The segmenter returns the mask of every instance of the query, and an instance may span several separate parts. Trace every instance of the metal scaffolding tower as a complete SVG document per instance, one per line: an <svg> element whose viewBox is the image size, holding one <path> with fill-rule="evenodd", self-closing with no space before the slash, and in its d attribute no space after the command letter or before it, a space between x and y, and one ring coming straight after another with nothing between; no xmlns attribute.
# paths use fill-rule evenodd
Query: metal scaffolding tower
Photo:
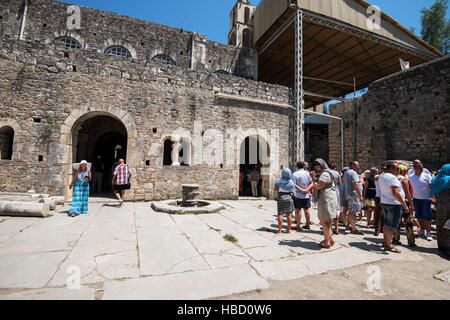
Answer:
<svg viewBox="0 0 450 320"><path fill-rule="evenodd" d="M304 144L305 136L304 129L305 117L304 110L305 102L304 104L303 71L303 13L301 10L297 10L295 17L295 106L297 111L296 132L296 160L305 160L305 148Z"/></svg>

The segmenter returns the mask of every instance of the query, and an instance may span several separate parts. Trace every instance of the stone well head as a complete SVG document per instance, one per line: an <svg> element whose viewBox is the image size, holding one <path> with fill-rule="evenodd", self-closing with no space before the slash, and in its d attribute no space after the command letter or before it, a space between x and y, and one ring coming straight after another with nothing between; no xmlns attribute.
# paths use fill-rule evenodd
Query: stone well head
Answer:
<svg viewBox="0 0 450 320"><path fill-rule="evenodd" d="M186 184L182 185L182 206L192 206L197 205L198 201L196 200L199 194L199 185L197 184Z"/></svg>

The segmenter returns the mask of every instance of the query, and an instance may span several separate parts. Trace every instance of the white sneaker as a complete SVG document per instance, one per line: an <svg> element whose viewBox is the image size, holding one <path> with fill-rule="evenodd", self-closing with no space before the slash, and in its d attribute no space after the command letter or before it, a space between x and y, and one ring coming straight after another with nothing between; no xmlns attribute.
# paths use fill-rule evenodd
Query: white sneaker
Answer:
<svg viewBox="0 0 450 320"><path fill-rule="evenodd" d="M433 236L432 238L431 233L427 233L426 238L428 241L433 241Z"/></svg>
<svg viewBox="0 0 450 320"><path fill-rule="evenodd" d="M425 234L423 229L419 231L416 235L418 237L424 236L424 234Z"/></svg>

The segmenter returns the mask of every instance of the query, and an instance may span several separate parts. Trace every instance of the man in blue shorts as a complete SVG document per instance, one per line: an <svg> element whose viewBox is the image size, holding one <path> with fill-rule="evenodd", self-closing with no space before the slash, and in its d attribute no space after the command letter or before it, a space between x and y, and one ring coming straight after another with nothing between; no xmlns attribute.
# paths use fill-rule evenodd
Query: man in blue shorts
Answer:
<svg viewBox="0 0 450 320"><path fill-rule="evenodd" d="M409 177L413 190L413 203L415 211L415 217L419 220L419 224L421 229L417 234L417 236L425 236L429 242L433 240L431 233L432 211L431 208L430 195L431 183L432 179L431 175L424 171L424 167L421 162L414 162L414 166L415 174Z"/></svg>
<svg viewBox="0 0 450 320"><path fill-rule="evenodd" d="M308 164L302 160L297 163L297 168L298 170L294 173L292 178L295 184L295 188L296 188L294 201L295 213L297 224L296 230L301 231L301 221L302 215L301 211L304 210L305 215L306 219L306 223L303 229L310 229L310 213L309 209L311 208L310 194L309 193L312 189L314 185L311 177L309 172L304 169Z"/></svg>

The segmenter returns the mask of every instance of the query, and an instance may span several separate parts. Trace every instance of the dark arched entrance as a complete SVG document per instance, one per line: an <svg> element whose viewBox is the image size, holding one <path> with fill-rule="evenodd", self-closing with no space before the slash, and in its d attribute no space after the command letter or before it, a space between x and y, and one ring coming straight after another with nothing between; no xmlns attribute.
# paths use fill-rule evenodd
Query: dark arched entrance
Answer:
<svg viewBox="0 0 450 320"><path fill-rule="evenodd" d="M93 195L108 195L112 196L111 188L111 183L113 170L119 159L123 158L126 162L127 152L127 131L122 122L110 116L102 115L94 115L86 119L82 120L75 126L73 134L73 158L77 163L84 159L93 164L93 182L91 186L91 191Z"/></svg>
<svg viewBox="0 0 450 320"><path fill-rule="evenodd" d="M13 151L14 131L10 126L5 126L0 128L0 160L11 160L12 158Z"/></svg>
<svg viewBox="0 0 450 320"><path fill-rule="evenodd" d="M260 176L257 186L259 196L269 197L269 180L268 169L270 165L269 161L270 157L270 152L268 143L261 136L250 136L243 141L240 147L240 187L239 196L253 196L251 185L247 178L255 168Z"/></svg>

